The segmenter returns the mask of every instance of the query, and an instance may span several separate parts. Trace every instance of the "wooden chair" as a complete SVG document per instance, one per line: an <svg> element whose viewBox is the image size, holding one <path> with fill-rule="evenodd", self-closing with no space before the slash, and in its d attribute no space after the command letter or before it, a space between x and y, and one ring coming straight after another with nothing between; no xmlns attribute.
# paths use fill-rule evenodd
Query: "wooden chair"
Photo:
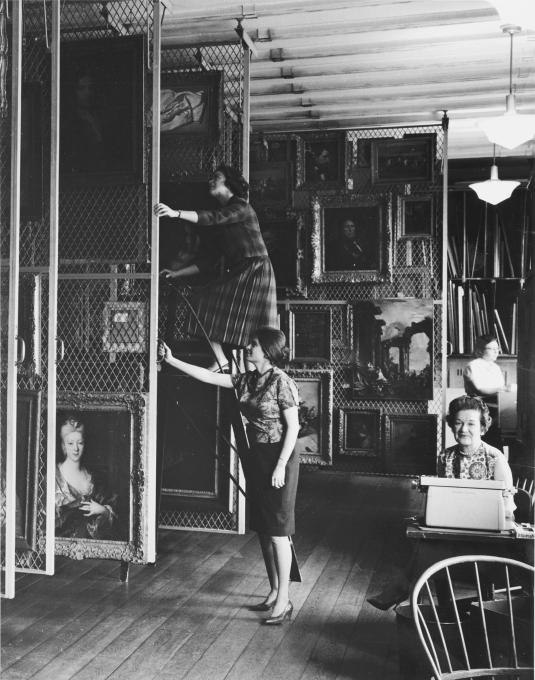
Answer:
<svg viewBox="0 0 535 680"><path fill-rule="evenodd" d="M411 592L411 607L413 619L418 635L432 670L434 680L459 680L463 678L533 678L533 567L517 560L493 556L463 555L440 561L428 568L417 580Z"/></svg>
<svg viewBox="0 0 535 680"><path fill-rule="evenodd" d="M514 499L516 507L515 514L515 520L518 522L534 523L535 507L535 500L534 481L524 477L520 477L515 480L514 485L516 488L515 498Z"/></svg>

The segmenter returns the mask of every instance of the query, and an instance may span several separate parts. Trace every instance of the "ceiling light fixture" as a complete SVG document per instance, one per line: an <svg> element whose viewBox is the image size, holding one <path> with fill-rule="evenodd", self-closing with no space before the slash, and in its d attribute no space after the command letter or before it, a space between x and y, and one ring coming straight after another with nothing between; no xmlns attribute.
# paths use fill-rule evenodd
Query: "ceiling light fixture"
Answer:
<svg viewBox="0 0 535 680"><path fill-rule="evenodd" d="M535 115L522 114L516 113L515 98L512 89L513 40L515 34L521 30L519 26L509 25L502 26L503 33L510 33L510 82L509 93L506 97L506 111L503 115L479 120L478 124L486 134L490 142L511 149L516 147L532 138L535 133Z"/></svg>
<svg viewBox="0 0 535 680"><path fill-rule="evenodd" d="M498 168L495 162L495 149L494 147L493 158L493 163L491 167L490 179L485 181L470 184L469 187L475 191L479 199L491 204L495 205L509 198L514 190L521 182L513 180L500 180L498 176Z"/></svg>

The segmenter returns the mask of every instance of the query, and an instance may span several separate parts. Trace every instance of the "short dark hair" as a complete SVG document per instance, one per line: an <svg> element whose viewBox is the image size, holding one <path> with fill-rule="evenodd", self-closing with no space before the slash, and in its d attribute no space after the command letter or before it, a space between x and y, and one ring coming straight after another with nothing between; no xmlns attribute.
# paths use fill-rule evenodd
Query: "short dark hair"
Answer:
<svg viewBox="0 0 535 680"><path fill-rule="evenodd" d="M249 185L248 183L240 171L228 165L221 164L216 168L216 172L221 172L225 177L225 185L231 190L233 194L241 198L247 199L249 190Z"/></svg>
<svg viewBox="0 0 535 680"><path fill-rule="evenodd" d="M267 358L274 364L282 363L287 360L289 352L286 346L286 338L284 332L277 328L268 326L258 328L255 334L262 349Z"/></svg>
<svg viewBox="0 0 535 680"><path fill-rule="evenodd" d="M449 405L446 420L447 424L452 428L458 413L463 410L474 410L479 411L482 431L485 433L493 422L487 405L480 397L474 396L463 395L452 400Z"/></svg>
<svg viewBox="0 0 535 680"><path fill-rule="evenodd" d="M492 342L498 342L497 337L493 334L484 334L477 337L475 341L474 353L478 356L482 356L487 345Z"/></svg>

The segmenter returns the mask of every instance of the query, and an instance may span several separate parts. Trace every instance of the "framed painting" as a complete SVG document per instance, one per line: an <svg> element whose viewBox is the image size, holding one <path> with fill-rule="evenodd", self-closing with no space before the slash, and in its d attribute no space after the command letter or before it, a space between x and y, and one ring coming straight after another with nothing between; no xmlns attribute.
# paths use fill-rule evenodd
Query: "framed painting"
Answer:
<svg viewBox="0 0 535 680"><path fill-rule="evenodd" d="M437 415L425 414L423 415L385 415L385 461L386 471L392 473L415 475L436 473L437 442Z"/></svg>
<svg viewBox="0 0 535 680"><path fill-rule="evenodd" d="M144 68L145 51L143 38L135 36L101 40L90 40L61 42L61 127L60 150L60 177L64 187L76 186L142 183L144 178Z"/></svg>
<svg viewBox="0 0 535 680"><path fill-rule="evenodd" d="M348 197L319 194L312 199L312 282L380 282L389 280L391 276L392 243L391 213L392 213L390 197Z"/></svg>
<svg viewBox="0 0 535 680"><path fill-rule="evenodd" d="M371 149L372 179L373 184L389 184L421 182L432 182L434 175L434 147L436 142L434 134L409 135L402 139L380 139L373 140Z"/></svg>
<svg viewBox="0 0 535 680"><path fill-rule="evenodd" d="M288 212L276 219L260 219L260 225L263 237L274 269L277 288L284 296L306 296L307 291L304 270L306 245L305 240L305 219L302 213Z"/></svg>
<svg viewBox="0 0 535 680"><path fill-rule="evenodd" d="M299 393L299 420L300 428L296 445L296 449L300 454L300 463L324 465L332 465L332 426L333 376L332 369L289 369L286 373L296 381Z"/></svg>
<svg viewBox="0 0 535 680"><path fill-rule="evenodd" d="M286 162L275 162L251 167L249 182L250 186L249 193L249 199L252 206L287 207L291 205L291 189L290 185L292 172L290 163Z"/></svg>
<svg viewBox="0 0 535 680"><path fill-rule="evenodd" d="M354 341L355 361L352 379L352 394L354 399L367 399L372 398L414 400L429 400L433 398L433 299L396 298L356 302L354 308Z"/></svg>
<svg viewBox="0 0 535 680"><path fill-rule="evenodd" d="M16 453L16 550L35 550L37 546L37 514L38 492L39 446L39 432L41 409L41 390L17 390Z"/></svg>
<svg viewBox="0 0 535 680"><path fill-rule="evenodd" d="M148 519L145 492L147 486L145 453L146 447L145 400L140 394L84 393L64 392L58 394L57 417L56 516L55 542L56 553L76 559L89 558L119 559L131 562L143 561ZM78 478L84 482L78 488L73 480Z"/></svg>
<svg viewBox="0 0 535 680"><path fill-rule="evenodd" d="M427 194L423 195L399 196L398 211L399 238L431 238L434 233L434 203L432 194Z"/></svg>
<svg viewBox="0 0 535 680"><path fill-rule="evenodd" d="M192 498L214 501L218 501L221 472L220 458L228 463L228 448L218 434L222 416L221 391L215 387L201 383L185 375L175 376L166 375L168 398L165 399L162 442L162 501L164 496L171 497L164 503L168 511L171 506L171 498Z"/></svg>
<svg viewBox="0 0 535 680"><path fill-rule="evenodd" d="M354 456L377 457L381 455L380 424L380 410L359 410L348 408L342 408L338 411L339 419L338 445L340 454Z"/></svg>
<svg viewBox="0 0 535 680"><path fill-rule="evenodd" d="M311 133L301 135L302 140L297 149L298 156L297 163L297 188L331 188L344 187L347 180L349 168L349 159L346 153L346 132L326 132L324 133Z"/></svg>
<svg viewBox="0 0 535 680"><path fill-rule="evenodd" d="M104 303L103 322L103 352L132 352L141 353L146 351L148 327L147 306L145 302L133 301L109 301Z"/></svg>
<svg viewBox="0 0 535 680"><path fill-rule="evenodd" d="M223 87L223 76L222 71L209 71L211 72L171 73L162 73L161 80L160 133L165 136L167 145L171 136L193 136L213 140L219 137L222 127Z"/></svg>
<svg viewBox="0 0 535 680"><path fill-rule="evenodd" d="M330 363L332 359L332 309L323 305L305 305L291 304L288 314L288 322L290 359L294 361L311 362L325 362Z"/></svg>

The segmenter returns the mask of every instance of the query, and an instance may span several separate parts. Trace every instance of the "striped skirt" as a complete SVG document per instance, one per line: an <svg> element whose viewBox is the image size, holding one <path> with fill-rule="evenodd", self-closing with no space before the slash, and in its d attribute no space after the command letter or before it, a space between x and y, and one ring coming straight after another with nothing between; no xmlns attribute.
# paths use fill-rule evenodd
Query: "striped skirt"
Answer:
<svg viewBox="0 0 535 680"><path fill-rule="evenodd" d="M194 298L193 302L199 320L211 340L240 347L246 347L257 329L262 326L277 326L276 287L273 269L269 257L252 257L244 260L229 270L221 277L201 289ZM189 334L198 337L204 337L195 317L190 316L187 330Z"/></svg>

